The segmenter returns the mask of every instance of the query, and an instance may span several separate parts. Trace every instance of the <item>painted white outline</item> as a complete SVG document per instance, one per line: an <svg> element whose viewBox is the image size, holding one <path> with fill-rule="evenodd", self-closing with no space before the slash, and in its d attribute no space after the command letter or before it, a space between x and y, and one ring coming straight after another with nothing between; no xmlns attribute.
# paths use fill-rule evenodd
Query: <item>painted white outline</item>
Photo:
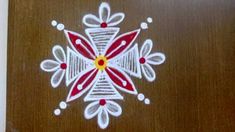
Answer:
<svg viewBox="0 0 235 132"><path fill-rule="evenodd" d="M93 69L98 70L94 68L96 67L91 67L86 70L80 73L80 74L72 86L67 97L66 102L70 102L80 97L81 96L91 88L91 87L96 81L99 77L100 75L100 71L98 71L98 74L97 72L96 76L88 86L82 91L78 94L74 96L70 97L71 93L72 92L74 87L76 84L76 83L80 78L82 76L89 71Z"/></svg>
<svg viewBox="0 0 235 132"><path fill-rule="evenodd" d="M69 43L73 50L77 52L78 53L79 53L75 47L74 47L72 42L71 41L69 37L68 32L72 32L71 33L80 37L86 41L91 47L94 51L96 57L98 54L98 52L96 46L94 45L88 40L83 36L80 34L73 31L68 30L64 30L65 35ZM88 57L87 59L89 59Z"/></svg>
<svg viewBox="0 0 235 132"><path fill-rule="evenodd" d="M67 86L72 82L78 77L82 70L80 70L76 73L78 74L72 77L74 78L70 79L69 78L70 74L75 74L73 73L68 72L70 71L70 67L68 67L72 64L70 64L70 60L71 54L74 54L74 56L83 61L85 61L81 63L87 63L85 64L84 64L84 68L88 68L87 67L91 66L95 66L93 61L85 57L78 52L75 51L68 47L67 48L67 61L66 76L66 84ZM86 67L85 66L86 64L88 66ZM78 68L80 68L79 66ZM81 68L83 68L82 66Z"/></svg>
<svg viewBox="0 0 235 132"><path fill-rule="evenodd" d="M134 38L133 38L128 46L121 52L116 56L110 59L111 60L117 58L123 54L121 53L123 53L130 48L130 47L136 39L140 32L140 29L137 29L126 33L124 33L117 37L110 43L113 43L108 46L107 47L104 51L105 54L115 41L128 34L132 34L133 32L137 32L137 33Z"/></svg>
<svg viewBox="0 0 235 132"><path fill-rule="evenodd" d="M119 93L113 85L112 82L110 82L108 75L103 72L102 72L99 78L99 79L98 78L92 87L89 92L84 98L84 100L85 102L90 101L98 100L102 99L111 100L123 100L123 96ZM101 77L104 77L104 81L108 81L106 82L110 85L110 89L103 90L102 93L105 95L98 95L100 96L102 97L91 98L89 97L95 88L97 89L95 90L101 89L105 86L97 86L97 84L99 80ZM108 90L114 90L111 92L113 92L117 95L113 96L115 95L107 95L106 91Z"/></svg>
<svg viewBox="0 0 235 132"><path fill-rule="evenodd" d="M137 95L135 94L139 94L138 93L135 86L130 78L126 73L121 70L117 70L122 74L123 74L123 77L124 75L129 82L130 82L133 87L134 91L132 91L126 90L126 89L119 86L114 82L112 80L109 76L105 70L105 74L109 77L107 79L111 80L109 81L113 83L112 84L120 90L127 93ZM110 65L108 66L111 67L115 69L117 68L117 67Z"/></svg>
<svg viewBox="0 0 235 132"><path fill-rule="evenodd" d="M111 55L122 47L126 45L126 41L124 40L123 40L120 45L119 44L117 48L114 48L116 49L112 51L105 56L107 56Z"/></svg>
<svg viewBox="0 0 235 132"><path fill-rule="evenodd" d="M99 55L103 55L104 54L104 50L108 47L106 46L109 46L120 30L120 28L116 27L108 27L106 28L89 28L85 29L85 32L88 37L93 45L96 45L96 48L99 53ZM103 41L103 43L107 43L106 44L104 48L100 53L99 50L98 44L101 44L97 42L99 41L98 40L96 41L92 40L97 38L91 36L91 33L95 33L99 34L96 32L100 32L101 35L102 33L105 38L110 31L116 31L111 35L108 36L110 37L108 41Z"/></svg>
<svg viewBox="0 0 235 132"><path fill-rule="evenodd" d="M139 53L138 46L136 43L134 46L124 53L117 57L115 57L115 59L110 60L109 65L111 64L112 65L117 69L121 68L124 71L132 76L139 78L142 78L140 66L139 59ZM125 56L127 58L126 56L128 56L130 52L134 52L135 58L134 63L136 64L132 67L136 66L137 73L134 72L129 69L128 70L125 66L125 63L129 63L130 60L123 60ZM124 66L121 66L121 64L120 65L116 64L119 62L120 63L123 63Z"/></svg>

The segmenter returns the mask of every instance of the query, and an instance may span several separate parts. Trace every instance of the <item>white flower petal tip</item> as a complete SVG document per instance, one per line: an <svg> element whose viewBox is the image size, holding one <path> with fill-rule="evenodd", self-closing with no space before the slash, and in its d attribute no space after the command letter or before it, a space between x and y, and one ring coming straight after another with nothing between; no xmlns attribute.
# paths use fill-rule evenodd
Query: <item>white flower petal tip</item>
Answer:
<svg viewBox="0 0 235 132"><path fill-rule="evenodd" d="M156 77L155 72L149 64L143 64L141 67L144 75L147 80L151 82L154 81Z"/></svg>
<svg viewBox="0 0 235 132"><path fill-rule="evenodd" d="M148 56L152 49L152 47L153 43L151 39L147 39L147 41L146 39L142 47L141 48L140 53L140 57L144 57Z"/></svg>
<svg viewBox="0 0 235 132"><path fill-rule="evenodd" d="M110 7L108 3L105 2L101 3L101 4L99 8L99 18L101 22L107 22L107 20L108 20L110 16L110 11L111 13L110 8Z"/></svg>
<svg viewBox="0 0 235 132"><path fill-rule="evenodd" d="M108 112L109 113L114 116L117 117L121 115L122 113L122 109L119 104L118 104L115 102L111 101L107 101L106 107Z"/></svg>
<svg viewBox="0 0 235 132"><path fill-rule="evenodd" d="M84 115L86 119L90 119L97 115L99 111L100 108L99 101L95 101L95 102L90 103L86 108L84 112Z"/></svg>
<svg viewBox="0 0 235 132"><path fill-rule="evenodd" d="M58 45L55 45L52 50L53 54L55 58L58 62L62 63L66 62L66 56L64 51L62 47Z"/></svg>
<svg viewBox="0 0 235 132"><path fill-rule="evenodd" d="M98 114L98 118L97 121L98 119L98 124L101 129L104 129L108 127L109 123L109 116L107 110L103 108L103 109L100 110Z"/></svg>
<svg viewBox="0 0 235 132"><path fill-rule="evenodd" d="M106 22L108 22L108 26L115 26L119 24L123 21L125 17L124 13L115 13L115 14L111 16L109 20Z"/></svg>
<svg viewBox="0 0 235 132"><path fill-rule="evenodd" d="M100 27L100 20L95 16L91 14L88 14L83 17L83 22L86 26L94 28L96 27Z"/></svg>
<svg viewBox="0 0 235 132"><path fill-rule="evenodd" d="M51 80L51 84L53 88L54 88L58 87L62 80L65 74L65 71L61 69L58 70L52 75Z"/></svg>
<svg viewBox="0 0 235 132"><path fill-rule="evenodd" d="M48 60L50 59L46 60L45 60L41 62L40 67L43 71L50 72L57 71L55 70L59 69L59 63L53 60Z"/></svg>
<svg viewBox="0 0 235 132"><path fill-rule="evenodd" d="M83 17L83 23L88 27L95 28L102 27L100 28L112 27L117 25L122 22L125 17L124 13L113 13L115 14L111 15L111 10L109 4L105 2L102 2L99 7L99 18L96 16L92 14L88 14Z"/></svg>
<svg viewBox="0 0 235 132"><path fill-rule="evenodd" d="M147 57L147 63L154 65L159 65L163 63L164 63L164 62L166 58L164 54L159 52L151 54Z"/></svg>

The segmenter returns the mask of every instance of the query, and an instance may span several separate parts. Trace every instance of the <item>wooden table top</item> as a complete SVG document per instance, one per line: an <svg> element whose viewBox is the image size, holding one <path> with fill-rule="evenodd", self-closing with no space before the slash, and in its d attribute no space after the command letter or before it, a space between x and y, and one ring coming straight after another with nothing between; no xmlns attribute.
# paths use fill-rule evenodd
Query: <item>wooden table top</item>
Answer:
<svg viewBox="0 0 235 132"><path fill-rule="evenodd" d="M151 105L145 105L134 96L122 93L125 97L124 101L118 102L122 107L123 112L121 116L116 118L110 118L110 123L107 129L103 130L98 127L96 119L86 120L83 114L86 104L83 99L79 99L69 104L69 108L63 111L59 117L53 115L53 111L58 105L59 101L64 100L67 96L69 90L64 83L54 90L50 84L50 80L51 74L43 72L40 68L41 61L47 58L53 58L51 50L55 44L59 44L65 49L68 44L63 32L60 32L51 26L51 20L55 19L65 25L67 29L80 32L83 36L85 27L82 23L82 17L88 13L96 14L101 1L97 0L91 0L87 1L83 0L26 0L22 1L18 0L10 0L9 7L8 59L7 88L7 110L6 131L13 132L41 132L64 131L68 132L73 131L92 131L145 132L184 132L202 132L207 131L212 132L231 132L235 130L235 12L235 0L136 0L107 0L113 12L125 12L125 19L120 25L120 33L122 33L139 28L140 23L150 16L153 18L153 23L149 25L148 30L142 32L136 40L140 48L146 38L150 38L154 41L153 51L163 52L166 56L166 60L164 64L154 67L157 77L155 81L150 83L144 79L132 79L138 90L151 100Z"/></svg>

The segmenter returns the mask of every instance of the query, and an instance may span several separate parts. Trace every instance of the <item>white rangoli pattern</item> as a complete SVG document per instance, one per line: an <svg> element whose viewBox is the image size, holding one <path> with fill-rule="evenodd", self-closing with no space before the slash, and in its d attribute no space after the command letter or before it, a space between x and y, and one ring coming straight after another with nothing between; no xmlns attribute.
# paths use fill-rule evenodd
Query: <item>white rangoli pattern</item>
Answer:
<svg viewBox="0 0 235 132"><path fill-rule="evenodd" d="M52 50L55 60L49 59L44 60L40 65L41 69L47 72L54 72L51 78L51 84L54 89L59 86L65 75L65 80L66 86L73 84L67 97L66 101L61 101L58 108L54 110L54 114L57 116L61 114L61 109L66 109L68 103L80 97L86 93L84 100L85 102L89 102L88 106L85 108L84 115L86 119L90 119L96 116L100 128L105 129L109 124L109 116L111 115L117 117L121 115L122 109L120 105L115 102L115 100L123 100L123 96L118 91L122 91L130 94L137 95L138 100L142 101L146 104L150 104L150 100L141 93L138 94L137 90L132 81L130 76L136 77L142 79L142 74L149 81L154 81L156 77L154 70L150 65L161 65L165 60L165 54L157 52L150 53L153 45L152 40L148 39L145 41L139 53L138 44L133 44L141 30L145 30L149 27L147 23L152 23L153 21L151 17L147 17L147 22L142 22L139 29L134 30L120 35L116 37L119 32L120 28L115 26L122 22L125 16L124 13L116 13L111 15L111 10L109 4L102 2L99 8L99 18L92 14L88 14L83 17L83 22L88 28L84 30L89 39L87 39L78 33L65 29L65 27L62 23L58 23L54 20L50 23L60 31L64 31L66 37L70 45L67 48L66 54L62 47L58 45L54 46Z"/></svg>

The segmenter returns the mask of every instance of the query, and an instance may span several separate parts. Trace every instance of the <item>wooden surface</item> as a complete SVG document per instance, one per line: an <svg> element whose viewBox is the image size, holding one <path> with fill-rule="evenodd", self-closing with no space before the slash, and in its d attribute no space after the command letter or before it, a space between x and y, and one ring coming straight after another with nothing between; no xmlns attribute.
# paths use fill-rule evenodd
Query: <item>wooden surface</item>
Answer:
<svg viewBox="0 0 235 132"><path fill-rule="evenodd" d="M155 68L157 75L157 81L150 83L143 79L141 80L133 79L139 91L143 93L151 100L151 105L147 106L137 100L135 96L124 94L125 100L120 102L123 109L123 114L117 118L112 117L109 126L106 130L102 130L97 126L96 119L86 120L83 114L84 109L87 104L81 99L74 101L59 117L53 116L53 110L58 107L58 103L66 98L69 90L63 85L56 89L52 89L49 82L51 75L40 70L39 66L41 61L47 58L53 58L51 48L56 44L60 44L65 48L68 43L63 33L58 31L49 24L54 19L65 24L66 28L84 34L85 27L82 23L82 17L87 13L97 13L98 7L101 1L97 0L49 0L10 0L9 13L8 65L7 110L7 124L6 129L10 132L43 132L98 131L137 132L135 131L150 132L202 132L206 131L211 132L231 132L235 130L235 0L124 0L120 1L114 0L108 1L113 12L124 12L126 15L124 22L120 25L121 29L120 33L132 30L139 27L140 22L145 21L148 16L152 17L154 21L149 27L147 31L142 32L136 42L141 46L145 39L150 38L154 41L154 47L153 51L159 51L164 52L167 58L165 63Z"/></svg>

